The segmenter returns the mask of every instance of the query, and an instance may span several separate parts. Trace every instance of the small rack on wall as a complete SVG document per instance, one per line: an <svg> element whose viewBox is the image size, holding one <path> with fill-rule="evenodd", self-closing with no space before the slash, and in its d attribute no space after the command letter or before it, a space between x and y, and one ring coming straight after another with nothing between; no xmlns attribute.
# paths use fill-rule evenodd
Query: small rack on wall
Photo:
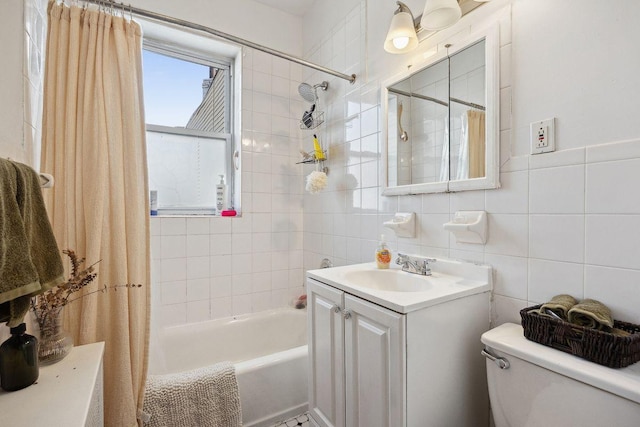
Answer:
<svg viewBox="0 0 640 427"><path fill-rule="evenodd" d="M322 151L323 157L322 159L317 158L315 152L308 153L303 150L299 150L303 158L300 162L296 162L296 164L318 164L318 168L328 175L329 169L324 164L325 161L328 160L327 155L327 151L325 150Z"/></svg>
<svg viewBox="0 0 640 427"><path fill-rule="evenodd" d="M313 112L313 114L306 112L300 122L299 126L301 130L311 130L316 128L321 125L324 121L324 114L323 110L318 112Z"/></svg>
<svg viewBox="0 0 640 427"><path fill-rule="evenodd" d="M319 104L317 90L327 91L329 84L326 80L322 82L314 85L306 83L301 83L298 87L298 91L302 98L311 104L310 108L303 113L299 126L301 130L314 130L324 123L324 111L317 111L315 106ZM328 168L324 166L324 161L327 160L327 153L323 148L316 134L317 130L313 135L313 150L309 152L299 150L303 157L302 161L295 164L316 164L316 170L328 174Z"/></svg>

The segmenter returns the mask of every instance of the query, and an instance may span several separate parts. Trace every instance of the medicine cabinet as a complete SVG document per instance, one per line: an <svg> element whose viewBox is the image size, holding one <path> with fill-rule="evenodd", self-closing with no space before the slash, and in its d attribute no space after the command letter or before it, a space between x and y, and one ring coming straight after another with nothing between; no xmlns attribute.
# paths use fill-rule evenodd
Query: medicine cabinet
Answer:
<svg viewBox="0 0 640 427"><path fill-rule="evenodd" d="M494 25L482 32L470 36L463 41L450 44L418 69L411 69L383 83L381 92L383 111L383 136L386 142L384 151L385 179L383 195L398 195L498 188L499 184L499 54L498 27Z"/></svg>

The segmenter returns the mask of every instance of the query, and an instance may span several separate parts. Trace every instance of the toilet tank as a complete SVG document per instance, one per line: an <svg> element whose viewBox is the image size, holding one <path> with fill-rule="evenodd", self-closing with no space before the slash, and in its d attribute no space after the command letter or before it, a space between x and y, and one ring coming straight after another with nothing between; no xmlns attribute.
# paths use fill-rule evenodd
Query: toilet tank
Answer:
<svg viewBox="0 0 640 427"><path fill-rule="evenodd" d="M481 340L488 352L509 362L509 367L503 370L491 359L486 360L488 386L492 412L496 427L530 427L569 426L592 427L612 426L621 427L640 427L640 362L622 369L608 368L533 342L525 339L521 325L506 323L483 334Z"/></svg>

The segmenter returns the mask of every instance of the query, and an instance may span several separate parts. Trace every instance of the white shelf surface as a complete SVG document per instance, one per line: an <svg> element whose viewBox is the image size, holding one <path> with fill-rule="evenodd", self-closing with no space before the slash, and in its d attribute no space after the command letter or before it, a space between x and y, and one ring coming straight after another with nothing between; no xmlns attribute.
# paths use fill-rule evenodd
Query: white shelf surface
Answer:
<svg viewBox="0 0 640 427"><path fill-rule="evenodd" d="M102 379L98 378L102 373L102 360L104 349L104 342L73 347L70 354L58 363L40 367L39 378L33 385L18 391L8 392L0 389L0 408L1 420L0 424L10 426L64 426L68 427L85 426L89 420L90 409L96 383L102 383Z"/></svg>

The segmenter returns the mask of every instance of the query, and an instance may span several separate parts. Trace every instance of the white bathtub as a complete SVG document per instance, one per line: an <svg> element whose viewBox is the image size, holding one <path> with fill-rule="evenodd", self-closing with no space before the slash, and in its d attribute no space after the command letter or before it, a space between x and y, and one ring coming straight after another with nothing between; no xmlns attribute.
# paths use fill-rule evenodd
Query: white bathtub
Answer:
<svg viewBox="0 0 640 427"><path fill-rule="evenodd" d="M151 346L149 365L149 374L164 374L181 372L225 361L234 361L238 381L244 427L263 427L306 411L308 399L307 378L307 353L306 310L282 308L253 314L166 328L158 333Z"/></svg>

